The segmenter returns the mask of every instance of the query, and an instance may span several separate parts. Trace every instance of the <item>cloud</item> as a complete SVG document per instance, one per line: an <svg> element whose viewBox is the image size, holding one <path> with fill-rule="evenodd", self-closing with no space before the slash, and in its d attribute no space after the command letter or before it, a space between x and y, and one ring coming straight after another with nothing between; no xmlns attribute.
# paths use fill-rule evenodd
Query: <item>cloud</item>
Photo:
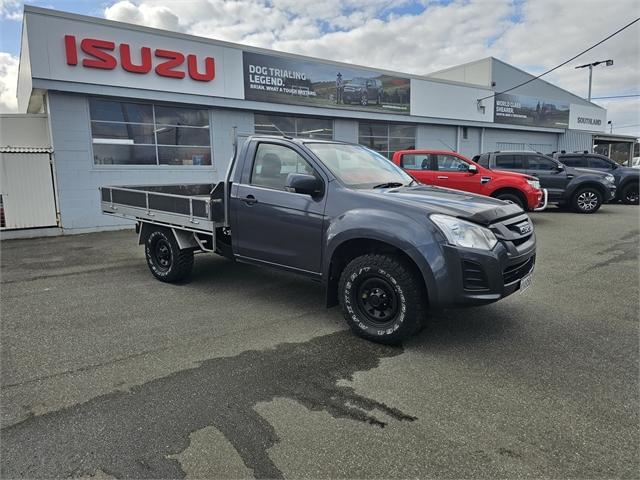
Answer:
<svg viewBox="0 0 640 480"><path fill-rule="evenodd" d="M637 0L582 0L578 1L554 0L454 0L447 2L423 0L199 0L110 0L104 10L105 18L250 45L409 73L423 74L489 56L494 56L532 73L540 73L569 58L617 29L630 19L629 12L637 11ZM593 96L637 93L640 82L640 23L636 25L568 65L544 78L578 95L586 96L588 71L572 68L580 63L613 58L613 67L597 67L594 71ZM601 103L609 108L609 119L620 125L640 122L629 120L638 104L631 100ZM2 15L13 15L20 10L21 0L0 0ZM640 133L640 129L627 129L621 133Z"/></svg>
<svg viewBox="0 0 640 480"><path fill-rule="evenodd" d="M0 19L12 20L17 21L22 19L22 10L24 1L20 0L0 0Z"/></svg>
<svg viewBox="0 0 640 480"><path fill-rule="evenodd" d="M17 56L14 56L8 53L0 52L0 113L11 113L17 111L17 105L16 92L18 68L19 60Z"/></svg>

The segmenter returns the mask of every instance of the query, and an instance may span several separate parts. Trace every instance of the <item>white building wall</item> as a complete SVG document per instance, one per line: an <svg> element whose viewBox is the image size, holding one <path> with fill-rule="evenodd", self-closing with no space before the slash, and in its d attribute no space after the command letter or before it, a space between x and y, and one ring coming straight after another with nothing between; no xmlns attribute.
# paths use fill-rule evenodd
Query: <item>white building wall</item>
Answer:
<svg viewBox="0 0 640 480"><path fill-rule="evenodd" d="M500 150L534 150L546 153L557 150L558 142L558 134L552 133L508 130L504 129L485 128L484 149L485 152Z"/></svg>
<svg viewBox="0 0 640 480"><path fill-rule="evenodd" d="M0 114L0 146L24 147L39 148L50 148L51 144L49 136L47 114Z"/></svg>

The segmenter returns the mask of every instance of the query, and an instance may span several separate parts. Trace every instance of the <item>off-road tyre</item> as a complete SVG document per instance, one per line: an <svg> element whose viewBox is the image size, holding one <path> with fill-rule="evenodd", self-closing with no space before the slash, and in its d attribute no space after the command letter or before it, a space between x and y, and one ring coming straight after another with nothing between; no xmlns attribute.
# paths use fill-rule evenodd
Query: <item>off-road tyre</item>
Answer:
<svg viewBox="0 0 640 480"><path fill-rule="evenodd" d="M423 325L426 318L428 305L427 294L422 277L407 261L397 255L387 254L368 254L353 259L342 271L339 283L339 301L346 321L353 332L364 338L375 342L387 344L397 344L417 333ZM383 313L380 317L376 312ZM377 302L377 307L372 306Z"/></svg>
<svg viewBox="0 0 640 480"><path fill-rule="evenodd" d="M522 209L527 210L526 202L521 198L518 194L509 192L503 192L503 193L496 194L494 198L504 201L508 201L513 203L517 205Z"/></svg>
<svg viewBox="0 0 640 480"><path fill-rule="evenodd" d="M173 283L181 281L188 277L192 271L194 260L193 250L189 249L180 250L172 230L161 228L150 233L145 242L145 253L148 266L151 272L158 280L169 283Z"/></svg>
<svg viewBox="0 0 640 480"><path fill-rule="evenodd" d="M573 195L571 201L572 208L576 213L591 214L597 212L602 205L603 201L602 193L596 187L585 187L577 190Z"/></svg>
<svg viewBox="0 0 640 480"><path fill-rule="evenodd" d="M630 184L624 187L622 191L621 199L624 204L634 205L638 205L640 203L639 190L639 186L636 182L635 184Z"/></svg>

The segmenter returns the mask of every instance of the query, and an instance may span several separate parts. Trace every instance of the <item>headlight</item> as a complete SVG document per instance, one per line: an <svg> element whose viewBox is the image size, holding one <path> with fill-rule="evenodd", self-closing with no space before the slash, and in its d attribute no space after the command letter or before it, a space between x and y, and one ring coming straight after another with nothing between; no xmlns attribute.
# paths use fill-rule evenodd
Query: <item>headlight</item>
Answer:
<svg viewBox="0 0 640 480"><path fill-rule="evenodd" d="M540 184L539 180L527 180L527 182L532 188L536 189L540 189Z"/></svg>
<svg viewBox="0 0 640 480"><path fill-rule="evenodd" d="M456 218L448 215L434 214L429 217L438 227L442 232L450 244L468 248L473 248L485 250L491 250L497 243L497 239L492 231L479 225Z"/></svg>
<svg viewBox="0 0 640 480"><path fill-rule="evenodd" d="M609 174L606 174L604 179L611 183L615 183L615 179L613 175Z"/></svg>

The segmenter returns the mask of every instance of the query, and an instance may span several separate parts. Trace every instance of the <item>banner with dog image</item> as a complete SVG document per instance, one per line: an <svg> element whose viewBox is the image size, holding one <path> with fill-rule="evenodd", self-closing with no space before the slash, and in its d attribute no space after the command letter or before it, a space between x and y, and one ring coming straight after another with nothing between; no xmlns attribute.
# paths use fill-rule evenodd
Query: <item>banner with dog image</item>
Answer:
<svg viewBox="0 0 640 480"><path fill-rule="evenodd" d="M410 114L410 80L374 71L290 58L247 52L243 52L245 100L357 110L373 111L402 114Z"/></svg>

